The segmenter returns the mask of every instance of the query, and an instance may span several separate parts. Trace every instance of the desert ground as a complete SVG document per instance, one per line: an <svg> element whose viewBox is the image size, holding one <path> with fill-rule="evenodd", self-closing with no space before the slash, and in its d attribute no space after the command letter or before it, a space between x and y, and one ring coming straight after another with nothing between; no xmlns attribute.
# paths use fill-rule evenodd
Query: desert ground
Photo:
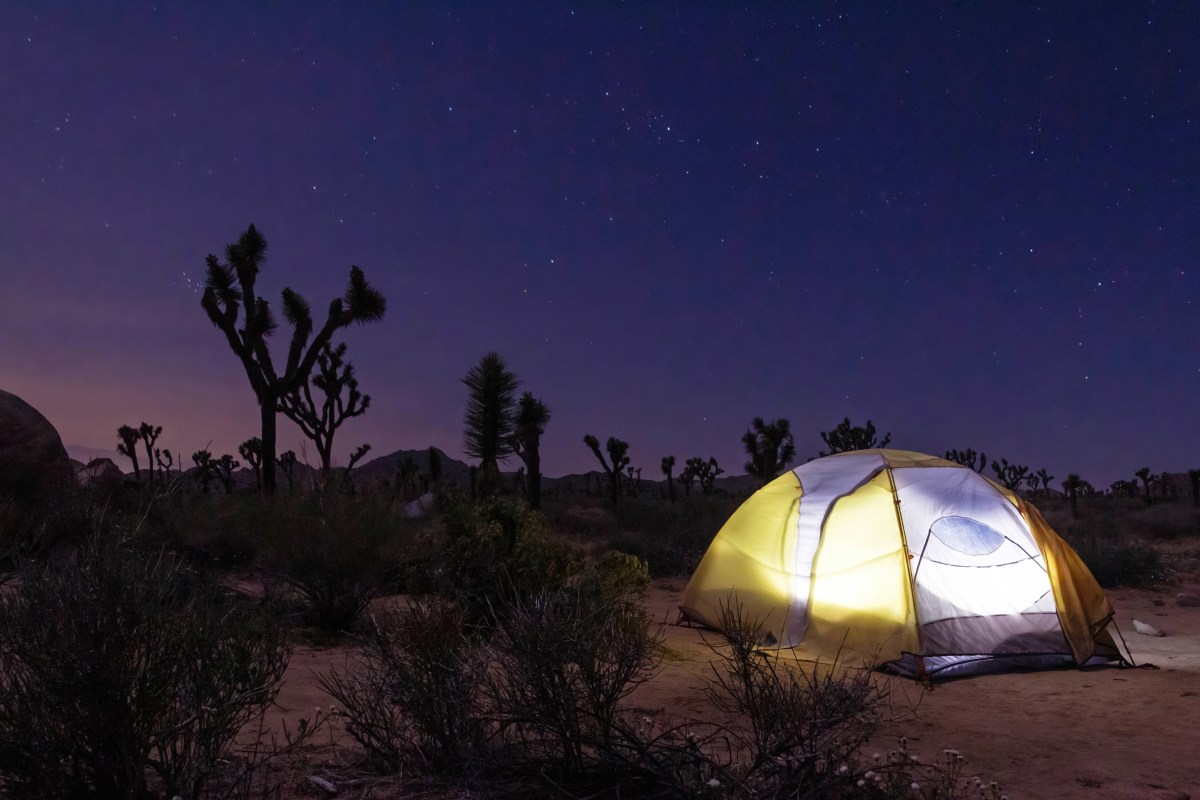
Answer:
<svg viewBox="0 0 1200 800"><path fill-rule="evenodd" d="M1200 547L1187 541L1162 547L1176 573L1170 584L1151 590L1116 589L1108 592L1117 612L1117 625L1138 668L1111 666L978 676L938 683L930 691L907 679L879 676L892 689L893 715L877 745L882 751L895 746L896 737L907 736L910 750L931 759L951 747L967 758L967 774L998 782L1009 798L1104 798L1108 800L1177 799L1200 796L1200 760L1196 752L1200 727L1200 608L1176 605L1178 592L1200 594ZM665 644L675 657L665 662L660 673L631 696L632 704L649 712L701 717L706 713L702 692L712 655L699 628L673 625L684 579L659 579L648 597L648 607L656 619L667 623ZM315 675L344 662L344 648L301 647L295 653L270 722L278 727L330 702L315 681ZM1134 632L1134 618L1166 633L1156 638Z"/></svg>

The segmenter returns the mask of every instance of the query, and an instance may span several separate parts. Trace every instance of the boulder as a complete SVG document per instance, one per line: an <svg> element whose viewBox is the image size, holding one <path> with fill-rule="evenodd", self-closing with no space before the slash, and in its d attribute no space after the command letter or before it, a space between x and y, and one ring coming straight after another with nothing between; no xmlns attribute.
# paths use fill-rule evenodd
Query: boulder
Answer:
<svg viewBox="0 0 1200 800"><path fill-rule="evenodd" d="M9 497L25 503L35 504L46 500L73 482L74 472L58 432L44 416L16 395L0 390L0 497Z"/></svg>
<svg viewBox="0 0 1200 800"><path fill-rule="evenodd" d="M77 480L80 484L85 486L94 484L113 485L119 484L125 476L111 458L101 457L89 461L86 465L80 464L76 467L75 472Z"/></svg>
<svg viewBox="0 0 1200 800"><path fill-rule="evenodd" d="M1184 593L1178 593L1176 597L1176 604L1180 607L1200 607L1200 596L1194 594Z"/></svg>

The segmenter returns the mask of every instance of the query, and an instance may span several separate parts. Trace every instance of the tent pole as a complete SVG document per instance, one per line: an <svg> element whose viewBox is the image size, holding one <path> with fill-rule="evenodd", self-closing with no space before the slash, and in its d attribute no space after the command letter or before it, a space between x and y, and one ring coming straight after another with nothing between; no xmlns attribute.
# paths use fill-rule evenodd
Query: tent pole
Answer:
<svg viewBox="0 0 1200 800"><path fill-rule="evenodd" d="M909 549L907 535L900 509L901 502L894 479L893 468L889 464L883 468L888 477L889 487L892 496L898 529L905 558L904 564L910 590L909 598L911 611L915 626L918 642L918 669L917 680L925 679L925 672L924 654L925 650L923 639L922 628L917 612L916 587L911 562L913 557Z"/></svg>

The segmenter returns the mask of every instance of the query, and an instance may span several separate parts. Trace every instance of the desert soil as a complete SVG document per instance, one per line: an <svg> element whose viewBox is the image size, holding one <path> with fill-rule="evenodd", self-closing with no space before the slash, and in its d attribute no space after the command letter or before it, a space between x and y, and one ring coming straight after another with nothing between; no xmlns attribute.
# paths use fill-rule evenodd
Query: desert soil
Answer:
<svg viewBox="0 0 1200 800"><path fill-rule="evenodd" d="M1009 797L1126 800L1200 798L1200 610L1175 604L1179 591L1200 595L1200 560L1182 552L1175 559L1187 568L1169 588L1144 591L1121 589L1108 592L1117 612L1117 623L1136 663L1158 667L1138 669L1111 666L983 676L941 683L929 692L909 680L886 677L901 718L890 724L877 746L886 752L902 734L910 739L909 749L926 759L938 757L946 747L959 750L967 759L967 773L998 782ZM696 628L667 625L666 644L672 654L657 677L637 690L630 700L637 707L702 719L709 711L702 694L712 655ZM330 703L314 676L344 662L344 649L299 648L294 657L270 724L291 723ZM647 603L657 620L673 622L683 580L657 581ZM1153 638L1134 632L1133 619L1153 625L1167 635Z"/></svg>

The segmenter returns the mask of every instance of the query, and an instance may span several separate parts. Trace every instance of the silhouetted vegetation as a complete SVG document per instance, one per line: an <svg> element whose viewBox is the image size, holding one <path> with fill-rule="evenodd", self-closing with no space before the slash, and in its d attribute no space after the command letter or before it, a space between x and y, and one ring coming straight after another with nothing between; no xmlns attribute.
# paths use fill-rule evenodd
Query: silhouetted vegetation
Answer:
<svg viewBox="0 0 1200 800"><path fill-rule="evenodd" d="M137 430L131 426L123 425L116 430L119 441L116 449L118 453L129 458L132 464L136 480L141 480L141 473L138 459L137 444L139 437Z"/></svg>
<svg viewBox="0 0 1200 800"><path fill-rule="evenodd" d="M178 559L94 540L69 559L29 568L16 589L0 598L0 690L0 781L6 796L18 798L148 798L154 796L200 798L246 724L261 718L277 694L290 654L283 632L261 614L234 604L226 595L196 581ZM151 781L161 786L160 793L150 794Z"/></svg>
<svg viewBox="0 0 1200 800"><path fill-rule="evenodd" d="M345 362L346 344L342 343L335 348L327 341L318 353L314 373L280 399L280 408L315 445L321 462L320 466L323 482L328 480L332 463L333 442L337 429L348 419L362 415L370 407L371 397L360 392L352 363ZM314 400L312 390L313 386L323 395L320 403Z"/></svg>
<svg viewBox="0 0 1200 800"><path fill-rule="evenodd" d="M513 429L515 418L515 400L519 382L498 353L490 352L461 380L468 388L467 408L464 417L464 454L479 459L478 488L482 493L489 494L497 489L499 478L499 464L513 454Z"/></svg>
<svg viewBox="0 0 1200 800"><path fill-rule="evenodd" d="M526 493L531 507L536 511L541 505L541 479L540 440L551 417L548 407L540 400L527 391L521 397L516 411L511 441L512 449L523 461L528 471L528 480Z"/></svg>
<svg viewBox="0 0 1200 800"><path fill-rule="evenodd" d="M620 496L621 471L629 465L630 459L627 453L629 445L625 442L610 436L607 441L605 448L609 457L606 461L604 454L600 451L598 438L589 434L584 436L583 442L592 451L609 479L610 487L610 500L615 507L618 503Z"/></svg>
<svg viewBox="0 0 1200 800"><path fill-rule="evenodd" d="M1029 467L1024 465L1010 464L1007 460L1002 458L999 462L993 460L991 466L997 477L997 481L1006 488L1016 492L1029 475Z"/></svg>
<svg viewBox="0 0 1200 800"><path fill-rule="evenodd" d="M982 451L977 453L972 447L961 451L954 449L947 451L944 456L946 459L967 467L980 474L987 466L987 459L986 454Z"/></svg>
<svg viewBox="0 0 1200 800"><path fill-rule="evenodd" d="M882 440L878 439L873 421L868 420L865 426L853 426L848 416L832 430L819 434L829 450L820 452L821 456L832 455L837 453L876 448L887 448L891 440L891 433L886 434Z"/></svg>
<svg viewBox="0 0 1200 800"><path fill-rule="evenodd" d="M145 448L146 454L147 471L150 484L154 483L155 474L154 469L155 462L153 456L154 446L158 439L161 435L163 430L162 426L154 426L143 421L139 426L137 433L139 438L143 443Z"/></svg>
<svg viewBox="0 0 1200 800"><path fill-rule="evenodd" d="M245 370L260 407L263 463L274 463L276 456L276 414L282 399L300 387L310 374L318 355L336 330L355 322L364 323L382 320L386 306L384 297L367 283L362 271L356 266L351 267L350 278L344 297L332 300L324 326L313 335L313 320L308 302L289 287L281 292L284 317L293 330L283 371L275 369L266 340L278 327L266 300L256 294L256 281L266 256L267 242L251 224L237 242L226 246L225 264L210 254L206 260L206 283L201 304L212 323L221 331ZM264 470L263 492L273 494L276 488L274 470Z"/></svg>
<svg viewBox="0 0 1200 800"><path fill-rule="evenodd" d="M769 424L760 417L756 417L752 420L751 427L744 435L742 441L749 458L745 465L746 473L755 477L764 485L774 479L794 460L796 453L793 436L787 419L772 420Z"/></svg>

